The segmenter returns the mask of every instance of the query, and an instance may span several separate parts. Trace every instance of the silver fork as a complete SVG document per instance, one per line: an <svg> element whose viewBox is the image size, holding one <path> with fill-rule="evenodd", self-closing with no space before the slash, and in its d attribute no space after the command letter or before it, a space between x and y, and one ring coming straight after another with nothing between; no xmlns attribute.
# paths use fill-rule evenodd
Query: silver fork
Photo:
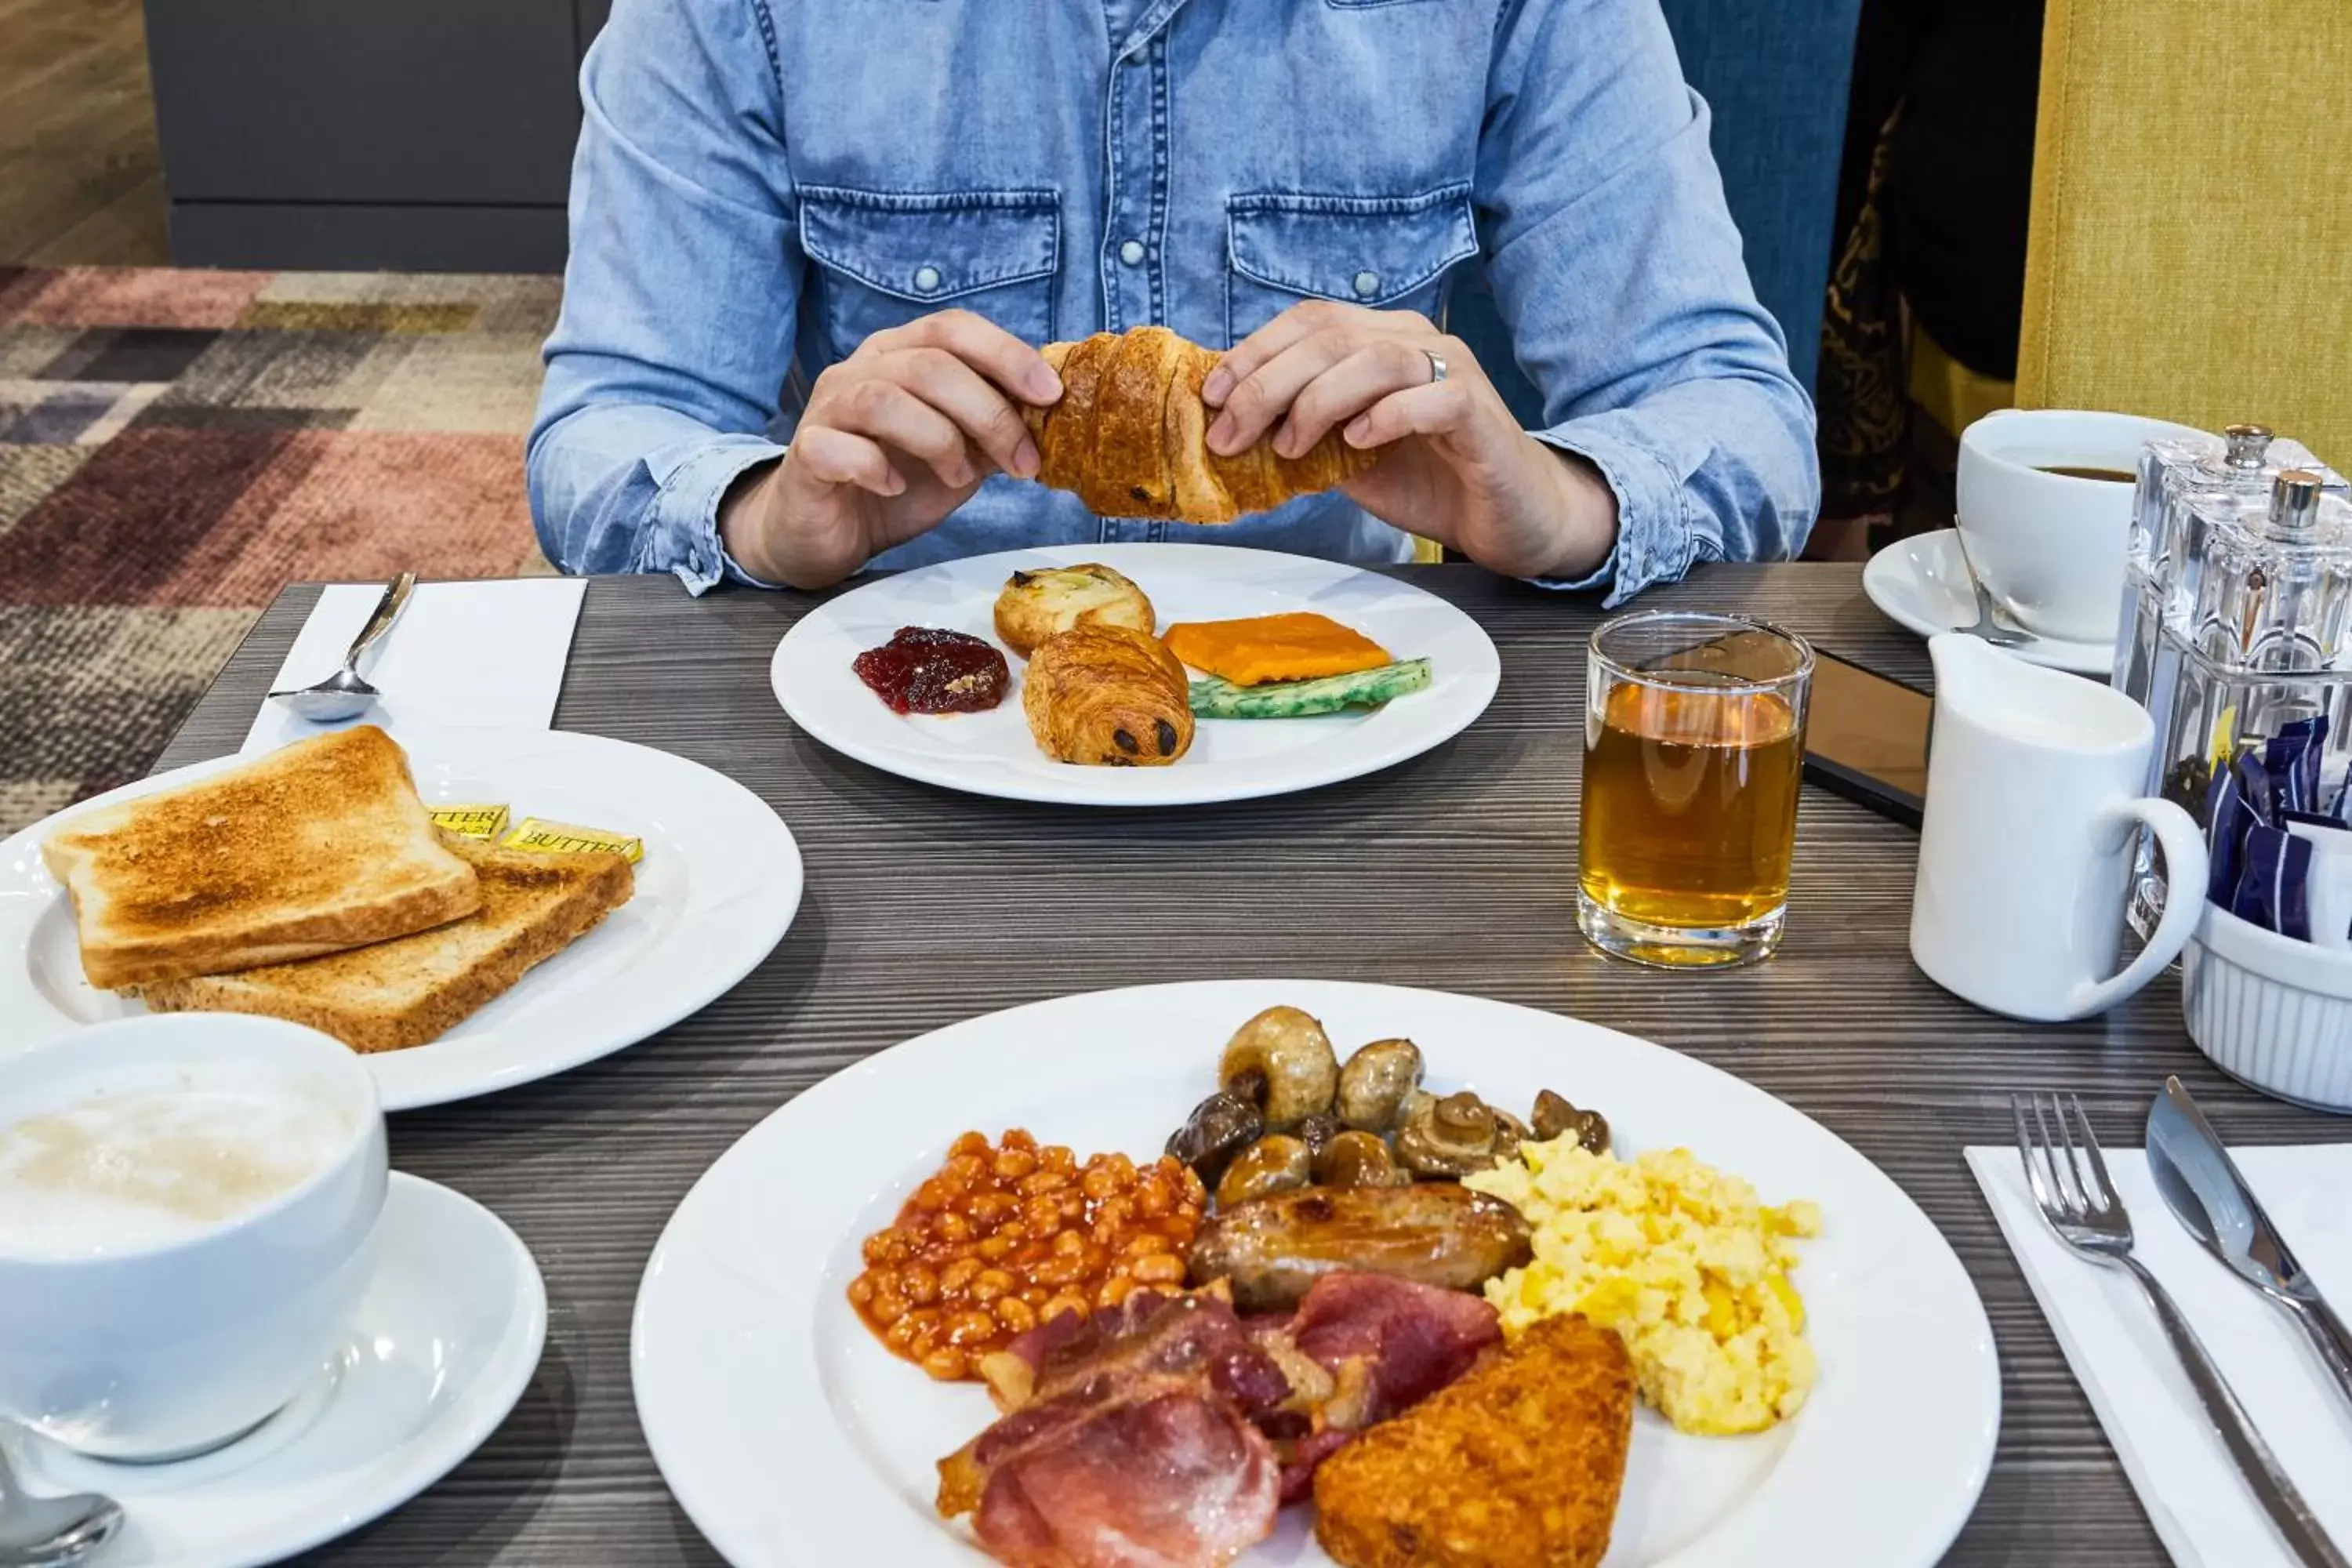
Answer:
<svg viewBox="0 0 2352 1568"><path fill-rule="evenodd" d="M2063 1243L2086 1258L2124 1268L2137 1280L2169 1340L2219 1436L2294 1555L2313 1568L2351 1568L2278 1465L2250 1417L2168 1291L2134 1256L2132 1224L2108 1176L2097 1140L2077 1098L2068 1095L2064 1102L2054 1093L2043 1095L2011 1095L2019 1148L2031 1189L2046 1222ZM2082 1136L2079 1149L2069 1123L2068 1105Z"/></svg>

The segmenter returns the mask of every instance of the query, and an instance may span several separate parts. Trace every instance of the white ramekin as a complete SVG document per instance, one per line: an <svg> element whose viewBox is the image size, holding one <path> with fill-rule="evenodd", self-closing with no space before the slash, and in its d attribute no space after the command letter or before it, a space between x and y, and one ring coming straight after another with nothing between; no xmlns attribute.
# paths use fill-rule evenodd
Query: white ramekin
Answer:
<svg viewBox="0 0 2352 1568"><path fill-rule="evenodd" d="M2264 1092L2307 1106L2336 1112L2352 1112L2352 951L2329 950L2261 929L2208 902L2196 935L2184 951L2182 994L2185 1024L2196 1045L2224 1071Z"/></svg>

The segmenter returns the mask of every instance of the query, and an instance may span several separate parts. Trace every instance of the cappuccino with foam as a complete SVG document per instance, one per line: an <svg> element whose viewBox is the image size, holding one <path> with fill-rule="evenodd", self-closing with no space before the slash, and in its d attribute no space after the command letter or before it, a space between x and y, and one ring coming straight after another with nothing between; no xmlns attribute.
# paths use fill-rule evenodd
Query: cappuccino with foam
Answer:
<svg viewBox="0 0 2352 1568"><path fill-rule="evenodd" d="M260 1210L323 1171L348 1148L355 1130L352 1117L320 1087L298 1075L246 1063L102 1075L46 1102L0 1106L0 1255L26 1258L99 1255L173 1245Z"/></svg>
<svg viewBox="0 0 2352 1568"><path fill-rule="evenodd" d="M182 1014L126 1017L0 1059L0 1422L16 1422L81 1453L110 1459L164 1460L205 1450L249 1432L319 1378L341 1342L374 1270L373 1240L388 1183L385 1133L372 1071L335 1039L287 1022L227 1014Z"/></svg>

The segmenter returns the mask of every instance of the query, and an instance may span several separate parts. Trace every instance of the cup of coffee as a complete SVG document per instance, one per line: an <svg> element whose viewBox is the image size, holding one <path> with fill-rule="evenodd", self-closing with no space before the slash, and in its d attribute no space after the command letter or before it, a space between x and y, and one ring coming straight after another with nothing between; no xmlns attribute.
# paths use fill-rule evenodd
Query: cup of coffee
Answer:
<svg viewBox="0 0 2352 1568"><path fill-rule="evenodd" d="M2197 438L2199 430L2168 422L2122 414L2055 410L2007 410L1979 419L1961 434L1957 478L1958 532L1968 563L1999 605L2022 628L2043 637L2093 643L2111 643L2117 635L2137 462L2144 444L2157 438Z"/></svg>
<svg viewBox="0 0 2352 1568"><path fill-rule="evenodd" d="M345 1046L299 1025L242 1016L190 1014L126 1018L0 1061L0 1414L79 1452L110 1459L158 1460L197 1453L243 1436L291 1401L339 1346L368 1281L388 1177L384 1125L372 1074Z"/></svg>

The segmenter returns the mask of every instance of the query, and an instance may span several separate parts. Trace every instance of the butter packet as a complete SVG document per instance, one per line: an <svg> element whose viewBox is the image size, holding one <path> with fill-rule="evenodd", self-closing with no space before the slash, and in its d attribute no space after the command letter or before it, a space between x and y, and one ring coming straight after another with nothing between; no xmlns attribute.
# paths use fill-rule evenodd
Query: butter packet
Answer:
<svg viewBox="0 0 2352 1568"><path fill-rule="evenodd" d="M594 828L562 824L527 816L499 841L502 848L534 853L572 853L601 851L621 854L633 865L642 860L642 839Z"/></svg>
<svg viewBox="0 0 2352 1568"><path fill-rule="evenodd" d="M509 807L504 805L467 804L432 807L429 816L436 827L467 837L493 841L505 830L509 819Z"/></svg>

